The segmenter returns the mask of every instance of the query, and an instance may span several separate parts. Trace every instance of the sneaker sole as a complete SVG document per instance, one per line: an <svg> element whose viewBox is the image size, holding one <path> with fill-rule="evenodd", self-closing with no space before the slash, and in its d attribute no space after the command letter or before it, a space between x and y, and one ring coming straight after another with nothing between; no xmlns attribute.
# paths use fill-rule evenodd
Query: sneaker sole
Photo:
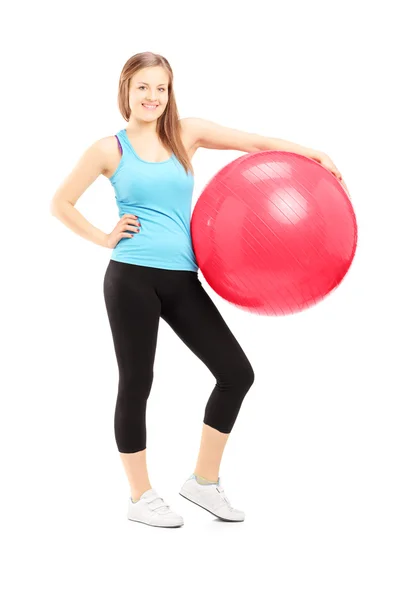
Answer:
<svg viewBox="0 0 400 600"><path fill-rule="evenodd" d="M195 504L196 505L202 508L219 519L228 522L242 522L245 520L243 519L239 519L241 520L235 519L228 519L221 517L215 513L214 513L205 507L199 504L193 500L189 497L184 495L180 492L179 491L179 495Z"/></svg>
<svg viewBox="0 0 400 600"><path fill-rule="evenodd" d="M176 525L169 525L155 524L149 523L139 520L133 519L128 517L128 520L139 523L155 527L174 528L178 528L183 526L185 524L183 523Z"/></svg>

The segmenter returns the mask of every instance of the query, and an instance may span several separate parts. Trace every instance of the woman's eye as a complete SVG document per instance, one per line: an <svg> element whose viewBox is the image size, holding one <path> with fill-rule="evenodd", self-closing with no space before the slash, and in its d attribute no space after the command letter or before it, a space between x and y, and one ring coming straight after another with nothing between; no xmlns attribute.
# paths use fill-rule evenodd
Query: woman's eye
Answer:
<svg viewBox="0 0 400 600"><path fill-rule="evenodd" d="M139 89L145 89L145 86L140 86ZM158 88L161 89L163 91L165 91L165 88Z"/></svg>

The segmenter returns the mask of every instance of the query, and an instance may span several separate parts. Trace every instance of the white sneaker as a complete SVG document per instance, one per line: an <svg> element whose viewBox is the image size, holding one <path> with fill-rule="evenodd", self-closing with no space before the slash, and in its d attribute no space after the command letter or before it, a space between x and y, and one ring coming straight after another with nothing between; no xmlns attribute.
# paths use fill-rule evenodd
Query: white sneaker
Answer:
<svg viewBox="0 0 400 600"><path fill-rule="evenodd" d="M155 489L151 488L142 494L140 498L137 502L133 502L131 497L129 498L128 519L132 521L142 522L149 525L163 527L178 527L184 524L183 518L179 515L171 510L170 508L158 494Z"/></svg>
<svg viewBox="0 0 400 600"><path fill-rule="evenodd" d="M226 521L242 521L246 518L244 512L236 509L232 507L221 485L220 477L217 484L208 484L204 485L197 482L195 475L191 475L186 481L181 488L180 495L205 509L219 518Z"/></svg>

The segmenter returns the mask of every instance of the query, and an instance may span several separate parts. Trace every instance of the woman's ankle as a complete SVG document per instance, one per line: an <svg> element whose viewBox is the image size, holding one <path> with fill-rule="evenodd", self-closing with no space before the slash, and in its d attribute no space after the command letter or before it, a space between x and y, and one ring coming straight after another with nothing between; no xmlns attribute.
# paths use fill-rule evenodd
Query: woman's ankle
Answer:
<svg viewBox="0 0 400 600"><path fill-rule="evenodd" d="M131 498L133 501L134 502L138 501L142 495L142 494L151 489L152 489L150 485L149 485L142 488L133 490L131 488Z"/></svg>

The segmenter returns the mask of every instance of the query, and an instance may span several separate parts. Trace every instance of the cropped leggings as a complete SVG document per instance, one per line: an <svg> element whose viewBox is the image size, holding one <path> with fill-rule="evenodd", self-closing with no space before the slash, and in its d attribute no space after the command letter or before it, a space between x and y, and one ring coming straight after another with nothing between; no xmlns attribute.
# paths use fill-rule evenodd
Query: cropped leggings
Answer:
<svg viewBox="0 0 400 600"><path fill-rule="evenodd" d="M206 405L203 422L221 432L230 433L237 417L244 397L254 381L254 371L242 349L199 280L197 272L181 270L170 270L119 262L111 259L105 272L103 290L119 371L119 380L114 422L114 430L118 450L122 453L133 453L146 448L146 407L153 380L153 369L160 316L164 319L192 352L207 366L217 380Z"/></svg>

